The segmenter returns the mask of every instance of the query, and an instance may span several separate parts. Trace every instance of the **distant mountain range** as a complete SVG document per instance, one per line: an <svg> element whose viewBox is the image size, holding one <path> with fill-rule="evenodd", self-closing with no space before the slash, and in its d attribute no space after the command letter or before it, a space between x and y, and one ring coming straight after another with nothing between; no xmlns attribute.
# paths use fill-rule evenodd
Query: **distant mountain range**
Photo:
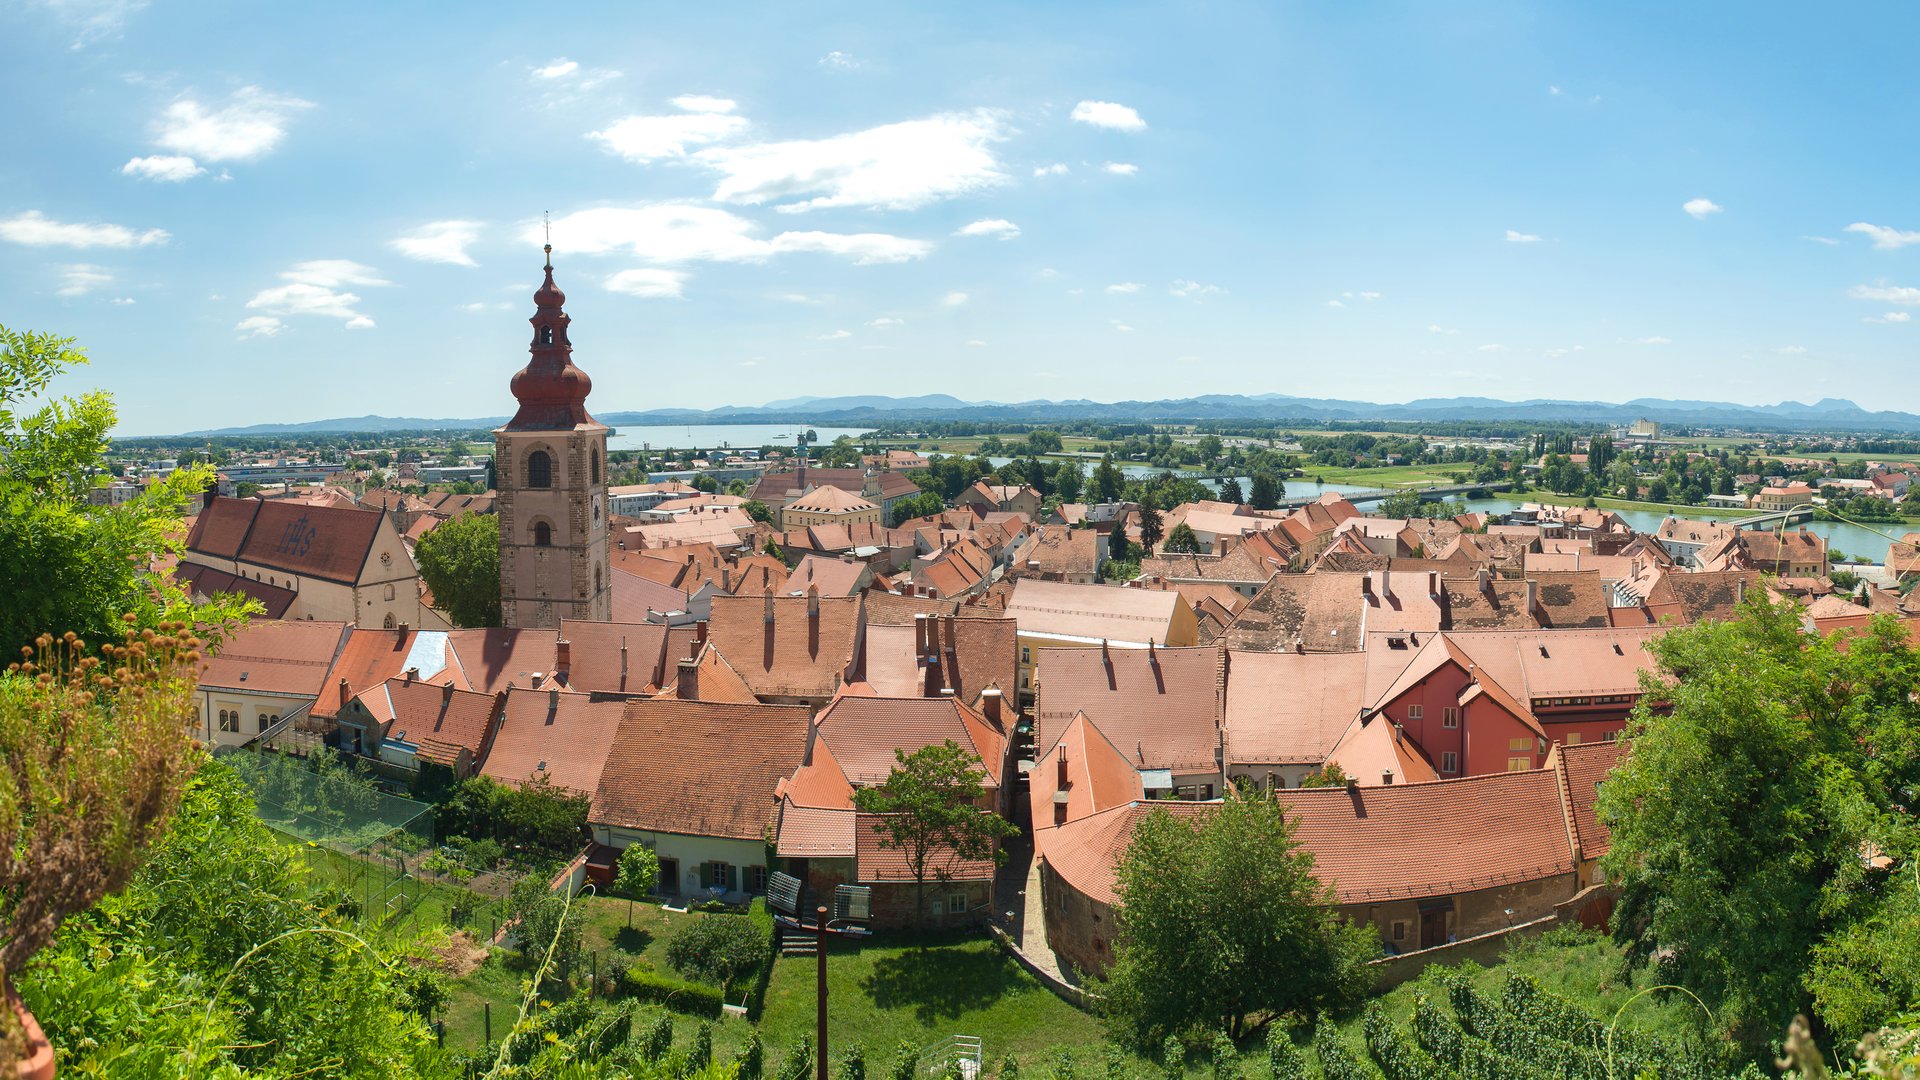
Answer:
<svg viewBox="0 0 1920 1080"><path fill-rule="evenodd" d="M1640 398L1622 403L1545 399L1512 402L1482 397L1430 398L1392 404L1271 394L1255 395L1218 394L1150 401L1036 400L1018 403L970 402L943 394L898 398L876 395L792 398L756 407L728 406L708 410L682 409L597 413L599 420L617 428L655 424L803 423L824 426L951 421L1046 423L1073 420L1143 421L1165 423L1188 421L1549 421L1624 424L1643 418L1665 424L1774 431L1920 432L1920 414L1867 410L1848 400L1827 398L1810 405L1791 401L1769 406L1748 406L1725 402ZM498 427L507 417L460 419L364 416L297 423L265 424L184 433L190 436L460 430Z"/></svg>

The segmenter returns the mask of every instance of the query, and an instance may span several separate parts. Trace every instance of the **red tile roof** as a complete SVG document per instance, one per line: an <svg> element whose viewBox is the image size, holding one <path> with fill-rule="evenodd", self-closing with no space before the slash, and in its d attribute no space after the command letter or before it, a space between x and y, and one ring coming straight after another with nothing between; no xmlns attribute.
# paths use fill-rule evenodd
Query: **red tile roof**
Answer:
<svg viewBox="0 0 1920 1080"><path fill-rule="evenodd" d="M457 766L462 749L477 763L485 758L502 702L498 696L397 677L358 695L356 700L375 720L388 725L387 738L415 744L419 758L451 767Z"/></svg>
<svg viewBox="0 0 1920 1080"><path fill-rule="evenodd" d="M1225 720L1226 756L1235 765L1320 764L1367 703L1365 677L1368 657L1361 653L1271 653L1234 651L1229 654Z"/></svg>
<svg viewBox="0 0 1920 1080"><path fill-rule="evenodd" d="M316 697L326 688L327 675L348 634L346 624L337 622L303 621L252 621L222 643L202 666L199 678L200 686Z"/></svg>
<svg viewBox="0 0 1920 1080"><path fill-rule="evenodd" d="M599 699L584 693L515 689L507 693L503 717L481 772L502 783L519 784L544 775L556 786L591 796L598 789L601 773L612 748L624 711L623 699Z"/></svg>
<svg viewBox="0 0 1920 1080"><path fill-rule="evenodd" d="M1357 788L1288 789L1275 792L1293 823L1295 840L1315 857L1315 874L1334 889L1341 905L1444 896L1572 873L1574 857L1556 772L1542 769L1427 783Z"/></svg>
<svg viewBox="0 0 1920 1080"><path fill-rule="evenodd" d="M744 704L756 703L757 699L751 688L717 648L709 643L700 648L694 657L674 661L668 668L668 684L660 695L686 700Z"/></svg>
<svg viewBox="0 0 1920 1080"><path fill-rule="evenodd" d="M527 687L536 685L536 676L552 676L556 656L558 630L531 628L488 628L450 631L447 635L448 647L454 655L450 666L456 669L462 682L473 690L488 693L506 691L510 686Z"/></svg>
<svg viewBox="0 0 1920 1080"><path fill-rule="evenodd" d="M1067 821L1073 821L1145 797L1141 773L1084 713L1075 716L1049 751L1042 755L1028 775L1031 819L1036 828L1052 827L1056 805L1064 801ZM1062 755L1066 760L1066 786L1060 784Z"/></svg>
<svg viewBox="0 0 1920 1080"><path fill-rule="evenodd" d="M795 803L792 799L782 798L778 810L776 854L784 858L853 858L856 852L856 814L853 810L807 806Z"/></svg>
<svg viewBox="0 0 1920 1080"><path fill-rule="evenodd" d="M1034 841L1038 855L1070 886L1099 904L1117 905L1116 873L1140 821L1149 813L1159 809L1190 822L1213 812L1214 803L1157 801L1127 803L1071 821L1062 826L1036 828Z"/></svg>
<svg viewBox="0 0 1920 1080"><path fill-rule="evenodd" d="M1169 768L1178 773L1214 772L1221 717L1222 651L1211 647L1167 649L1072 648L1036 650L1037 719L1034 743L1038 751L1050 750L1076 715L1085 712L1136 768Z"/></svg>
<svg viewBox="0 0 1920 1080"><path fill-rule="evenodd" d="M773 817L777 785L802 765L809 741L810 713L805 706L749 705L657 699L630 700L592 803L590 822L637 830L749 840L762 839Z"/></svg>
<svg viewBox="0 0 1920 1080"><path fill-rule="evenodd" d="M447 673L448 659L445 632L353 628L330 669L324 687L313 709L313 715L323 717L334 716L351 698L392 678L402 675L408 667L419 667L422 680L436 682L462 682ZM344 680L348 692L342 697L340 686Z"/></svg>
<svg viewBox="0 0 1920 1080"><path fill-rule="evenodd" d="M983 772L982 786L992 791L1002 784L1007 748L1006 736L953 698L841 696L820 713L817 722L819 740L830 748L848 781L857 786L881 785L897 766L896 750L911 754L925 747L951 741L979 758Z"/></svg>
<svg viewBox="0 0 1920 1080"><path fill-rule="evenodd" d="M759 697L831 698L852 663L860 641L862 601L860 597L773 597L763 596L715 596L712 601L708 637ZM810 605L817 605L817 615L810 614Z"/></svg>
<svg viewBox="0 0 1920 1080"><path fill-rule="evenodd" d="M1626 745L1618 740L1570 745L1556 745L1552 752L1565 789L1565 797L1571 814L1580 858L1590 860L1604 856L1610 848L1610 829L1597 816L1595 808L1601 784L1619 761Z"/></svg>
<svg viewBox="0 0 1920 1080"><path fill-rule="evenodd" d="M666 625L654 623L605 622L562 619L558 637L568 642L569 662L566 687L574 691L626 694L637 694L662 684L677 657L666 656L668 633Z"/></svg>
<svg viewBox="0 0 1920 1080"><path fill-rule="evenodd" d="M284 616L298 596L294 591L191 561L182 561L175 564L172 572L175 579L188 589L191 595L210 598L220 594L234 594L251 598L260 602L268 619L278 619Z"/></svg>
<svg viewBox="0 0 1920 1080"><path fill-rule="evenodd" d="M296 502L218 498L199 515L188 541L188 549L336 582L356 583L385 518L380 511L355 508L313 506Z"/></svg>

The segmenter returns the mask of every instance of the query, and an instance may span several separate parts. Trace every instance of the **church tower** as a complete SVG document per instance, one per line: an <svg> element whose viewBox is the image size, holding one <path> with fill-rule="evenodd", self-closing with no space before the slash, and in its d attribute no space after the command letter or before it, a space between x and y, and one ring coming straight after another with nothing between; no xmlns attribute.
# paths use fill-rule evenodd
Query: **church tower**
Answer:
<svg viewBox="0 0 1920 1080"><path fill-rule="evenodd" d="M499 523L502 618L507 627L556 627L563 618L611 621L611 606L606 481L606 427L593 419L584 408L592 380L572 362L564 294L554 283L549 243L543 285L536 293L530 361L512 378L511 389L519 404L516 414L495 433L496 511Z"/></svg>

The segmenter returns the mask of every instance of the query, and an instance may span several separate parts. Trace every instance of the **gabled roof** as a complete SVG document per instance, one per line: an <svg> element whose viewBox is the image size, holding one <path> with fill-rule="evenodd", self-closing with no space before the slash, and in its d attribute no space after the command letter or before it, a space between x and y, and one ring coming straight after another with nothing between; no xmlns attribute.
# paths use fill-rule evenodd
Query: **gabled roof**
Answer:
<svg viewBox="0 0 1920 1080"><path fill-rule="evenodd" d="M1099 533L1089 529L1075 529L1062 525L1043 525L1032 531L1014 556L1014 568L1028 573L1093 574L1099 569Z"/></svg>
<svg viewBox="0 0 1920 1080"><path fill-rule="evenodd" d="M1036 852L1062 880L1093 901L1111 906L1117 904L1116 873L1141 820L1154 810L1163 810L1177 818L1191 821L1212 813L1216 804L1173 801L1130 802L1070 821L1064 826L1035 828Z"/></svg>
<svg viewBox="0 0 1920 1080"><path fill-rule="evenodd" d="M646 831L747 840L762 839L774 813L776 787L803 762L809 739L809 710L803 706L748 705L637 698L626 703L626 710L591 806L589 820L596 824Z"/></svg>
<svg viewBox="0 0 1920 1080"><path fill-rule="evenodd" d="M1227 760L1239 766L1318 764L1324 761L1345 730L1367 704L1364 676L1368 657L1361 653L1229 652L1224 731Z"/></svg>
<svg viewBox="0 0 1920 1080"><path fill-rule="evenodd" d="M786 505L783 509L807 512L838 513L852 513L879 509L878 505L858 495L831 485L821 485Z"/></svg>
<svg viewBox="0 0 1920 1080"><path fill-rule="evenodd" d="M1346 775L1364 787L1384 786L1389 782L1397 784L1436 781L1441 777L1421 750L1395 724L1383 717L1363 715L1354 719L1327 756L1327 763L1337 764Z"/></svg>
<svg viewBox="0 0 1920 1080"><path fill-rule="evenodd" d="M807 554L801 558L786 581L783 592L804 594L808 588L815 588L823 596L850 596L862 589L862 580L871 573L866 563Z"/></svg>
<svg viewBox="0 0 1920 1080"><path fill-rule="evenodd" d="M863 666L868 680L883 696L936 696L941 688L952 688L963 703L976 703L985 689L996 687L1011 694L1017 683L1017 626L1014 620L988 617L956 617L949 615L903 625L869 625L866 629ZM930 639L929 647L923 651L918 639L924 632ZM930 657L938 660L937 666L927 662ZM870 605L877 594L869 594Z"/></svg>
<svg viewBox="0 0 1920 1080"><path fill-rule="evenodd" d="M747 704L754 703L757 699L752 690L738 672L709 641L700 647L695 656L670 663L667 670L668 685L662 690L661 695L686 700Z"/></svg>
<svg viewBox="0 0 1920 1080"><path fill-rule="evenodd" d="M1040 649L1035 657L1037 708L1035 748L1049 751L1075 716L1085 712L1136 768L1165 768L1181 773L1214 772L1222 712L1223 652L1213 647L1144 649L1096 648Z"/></svg>
<svg viewBox="0 0 1920 1080"><path fill-rule="evenodd" d="M1274 573L1285 569L1284 561L1278 564L1257 555L1258 548L1242 543L1223 555L1199 554L1159 554L1141 559L1140 574L1143 578L1159 577L1171 581L1208 581L1241 583L1264 582Z"/></svg>
<svg viewBox="0 0 1920 1080"><path fill-rule="evenodd" d="M457 670L461 684L474 690L490 694L507 690L511 686L526 687L540 685L553 674L559 634L555 629L494 627L481 629L452 630L447 633L447 645L452 654L449 666Z"/></svg>
<svg viewBox="0 0 1920 1080"><path fill-rule="evenodd" d="M1610 829L1596 814L1596 804L1601 784L1619 761L1627 745L1618 740L1570 745L1558 744L1553 748L1554 764L1565 787L1565 797L1573 825L1579 857L1586 861L1604 856L1610 848Z"/></svg>
<svg viewBox="0 0 1920 1080"><path fill-rule="evenodd" d="M387 738L413 744L418 758L451 767L458 764L460 751L465 750L477 764L485 758L502 702L500 696L396 677L358 695L355 700L377 721L388 724Z"/></svg>
<svg viewBox="0 0 1920 1080"><path fill-rule="evenodd" d="M624 700L599 698L589 694L515 688L507 693L501 722L481 772L499 782L518 785L543 775L556 786L589 796L595 792L624 714Z"/></svg>
<svg viewBox="0 0 1920 1080"><path fill-rule="evenodd" d="M314 506L297 502L218 498L198 515L188 539L188 550L350 585L358 580L385 518L381 511L346 507Z"/></svg>
<svg viewBox="0 0 1920 1080"><path fill-rule="evenodd" d="M911 754L926 747L951 741L980 759L985 789L995 790L1004 782L1007 736L954 698L840 696L818 715L818 740L830 748L848 781L858 787L882 784L897 766L896 750Z"/></svg>
<svg viewBox="0 0 1920 1080"><path fill-rule="evenodd" d="M410 668L417 669L420 681L465 685L464 680L448 670L451 659L445 631L395 630L355 628L350 631L333 664L313 711L316 716L334 716L354 696L402 674ZM344 698L339 688L343 681L348 688Z"/></svg>
<svg viewBox="0 0 1920 1080"><path fill-rule="evenodd" d="M1309 652L1351 652L1361 648L1363 583L1367 574L1315 573L1311 574L1274 574L1238 615L1219 640L1233 648L1254 651L1288 651L1299 648Z"/></svg>
<svg viewBox="0 0 1920 1080"><path fill-rule="evenodd" d="M1295 840L1315 857L1315 875L1334 888L1339 904L1359 904L1443 896L1572 873L1574 856L1562 805L1559 776L1551 769L1472 776L1456 780L1375 787L1285 789L1274 793L1293 822Z"/></svg>
<svg viewBox="0 0 1920 1080"><path fill-rule="evenodd" d="M1070 721L1055 744L1038 760L1028 775L1031 819L1036 828L1052 827L1057 802L1065 802L1067 822L1144 798L1143 781L1140 772L1083 712ZM1067 785L1060 786L1060 759L1065 756Z"/></svg>
<svg viewBox="0 0 1920 1080"><path fill-rule="evenodd" d="M328 672L346 639L347 625L340 622L301 621L254 621L247 624L218 646L200 668L199 686L256 692L318 697L326 687Z"/></svg>
<svg viewBox="0 0 1920 1080"><path fill-rule="evenodd" d="M860 639L862 602L860 597L774 597L764 596L714 596L711 606L709 638L758 696L830 698L853 664Z"/></svg>
<svg viewBox="0 0 1920 1080"><path fill-rule="evenodd" d="M776 855L783 858L854 858L856 851L856 812L849 808L841 809L807 806L784 797L779 804L777 826Z"/></svg>
<svg viewBox="0 0 1920 1080"><path fill-rule="evenodd" d="M562 619L558 637L568 642L570 655L566 684L567 690L616 694L638 694L662 684L675 657L666 656L668 629L664 624Z"/></svg>
<svg viewBox="0 0 1920 1080"><path fill-rule="evenodd" d="M1543 625L1559 629L1605 627L1609 625L1607 610L1609 606L1608 591L1598 569L1573 572L1529 572L1528 579L1534 582L1538 608L1536 615Z"/></svg>
<svg viewBox="0 0 1920 1080"><path fill-rule="evenodd" d="M267 619L278 619L284 616L298 595L294 591L191 561L179 561L172 571L175 579L188 589L190 595L209 598L222 594L234 594L260 601Z"/></svg>

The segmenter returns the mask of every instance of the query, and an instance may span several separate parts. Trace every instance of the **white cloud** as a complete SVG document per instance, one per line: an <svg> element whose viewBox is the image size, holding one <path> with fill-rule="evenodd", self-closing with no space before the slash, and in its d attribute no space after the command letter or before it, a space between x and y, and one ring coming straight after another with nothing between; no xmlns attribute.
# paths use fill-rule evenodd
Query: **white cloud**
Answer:
<svg viewBox="0 0 1920 1080"><path fill-rule="evenodd" d="M547 65L534 69L532 74L536 79L551 80L565 78L578 72L581 66L578 62L564 58L559 58Z"/></svg>
<svg viewBox="0 0 1920 1080"><path fill-rule="evenodd" d="M722 141L744 131L749 124L745 118L722 110L651 116L628 116L599 131L590 132L589 137L598 140L608 149L629 161L644 163L667 158L683 158L695 147Z"/></svg>
<svg viewBox="0 0 1920 1080"><path fill-rule="evenodd" d="M1881 316L1875 317L1867 317L1864 321L1869 323L1890 324L1909 323L1912 319L1912 315L1907 312L1888 312Z"/></svg>
<svg viewBox="0 0 1920 1080"><path fill-rule="evenodd" d="M302 99L269 93L251 85L236 92L226 106L213 110L192 98L182 98L169 105L157 123L157 144L202 161L252 160L271 152L284 138L291 114L313 106Z"/></svg>
<svg viewBox="0 0 1920 1080"><path fill-rule="evenodd" d="M1171 283L1169 290L1170 295L1181 298L1191 298L1199 296L1219 294L1225 293L1225 289L1216 285L1200 283L1192 280L1178 279Z"/></svg>
<svg viewBox="0 0 1920 1080"><path fill-rule="evenodd" d="M487 310L489 306L486 302L478 301L460 305L460 310L477 313Z"/></svg>
<svg viewBox="0 0 1920 1080"><path fill-rule="evenodd" d="M1920 288L1908 286L1869 285L1855 285L1849 291L1849 295L1855 299L1883 302L1905 307L1920 306Z"/></svg>
<svg viewBox="0 0 1920 1080"><path fill-rule="evenodd" d="M345 259L324 259L299 262L279 276L287 283L261 290L245 306L275 316L307 315L341 319L349 330L374 328L374 320L355 309L362 299L357 294L340 290L342 286L385 286L390 284L372 268Z"/></svg>
<svg viewBox="0 0 1920 1080"><path fill-rule="evenodd" d="M984 109L900 122L817 140L797 140L708 148L691 157L724 175L714 194L715 200L751 205L775 203L782 212L796 213L818 208L845 207L908 210L939 200L989 189L1006 181L992 147L1007 137L1007 125L999 112Z"/></svg>
<svg viewBox="0 0 1920 1080"><path fill-rule="evenodd" d="M1507 352L1508 348L1506 345L1498 343L1489 343L1477 346L1477 351L1492 353Z"/></svg>
<svg viewBox="0 0 1920 1080"><path fill-rule="evenodd" d="M1837 246L1839 242L1837 239L1822 236L1806 235L1802 235L1801 239L1827 246Z"/></svg>
<svg viewBox="0 0 1920 1080"><path fill-rule="evenodd" d="M966 237L985 236L993 236L1003 239L1011 239L1021 235L1021 229L1015 224L1004 219L983 219L969 224L956 231L953 235Z"/></svg>
<svg viewBox="0 0 1920 1080"><path fill-rule="evenodd" d="M934 247L930 242L877 233L839 234L816 231L778 233L770 243L775 252L816 252L850 257L856 265L866 265L903 262L925 257Z"/></svg>
<svg viewBox="0 0 1920 1080"><path fill-rule="evenodd" d="M667 203L633 208L609 207L578 211L552 221L555 248L566 253L597 254L625 250L651 262L672 264L690 261L759 262L786 252L817 252L850 257L857 264L895 263L923 257L934 248L930 242L879 233L841 234L813 231L780 233L769 240L758 237L759 225L727 210L677 203ZM543 225L534 221L521 234L530 243L540 243Z"/></svg>
<svg viewBox="0 0 1920 1080"><path fill-rule="evenodd" d="M60 246L78 248L108 247L113 248L142 247L165 242L171 234L161 229L138 230L115 224L78 224L58 222L47 218L38 211L28 211L10 218L0 220L0 239L28 246Z"/></svg>
<svg viewBox="0 0 1920 1080"><path fill-rule="evenodd" d="M737 102L731 99L705 95L692 94L674 97L671 103L684 110L699 113L733 113L737 107Z"/></svg>
<svg viewBox="0 0 1920 1080"><path fill-rule="evenodd" d="M969 294L961 291L950 291L941 300L942 306L957 307L966 304L970 299Z"/></svg>
<svg viewBox="0 0 1920 1080"><path fill-rule="evenodd" d="M1457 328L1450 328L1444 327L1438 324L1430 324L1427 328L1428 333L1448 335L1458 335L1461 331Z"/></svg>
<svg viewBox="0 0 1920 1080"><path fill-rule="evenodd" d="M1110 174L1128 176L1136 175L1138 171L1138 166L1134 164L1108 161L1103 165L1103 169Z"/></svg>
<svg viewBox="0 0 1920 1080"><path fill-rule="evenodd" d="M1657 335L1625 340L1625 343L1637 346L1659 346L1671 344L1671 339L1664 336Z"/></svg>
<svg viewBox="0 0 1920 1080"><path fill-rule="evenodd" d="M1036 167L1033 172L1034 177L1042 177L1052 175L1067 175L1070 171L1069 165L1057 162L1047 165Z"/></svg>
<svg viewBox="0 0 1920 1080"><path fill-rule="evenodd" d="M1118 320L1113 320L1112 324L1115 329L1120 332L1127 333L1135 332L1135 328Z"/></svg>
<svg viewBox="0 0 1920 1080"><path fill-rule="evenodd" d="M1540 242L1542 238L1538 235L1521 232L1508 228L1505 232L1505 241L1512 243L1532 244Z"/></svg>
<svg viewBox="0 0 1920 1080"><path fill-rule="evenodd" d="M836 50L828 53L818 61L820 66L833 70L852 70L861 66L861 61L846 52Z"/></svg>
<svg viewBox="0 0 1920 1080"><path fill-rule="evenodd" d="M137 303L136 299L129 297L114 297L109 302L117 306L124 306L133 305Z"/></svg>
<svg viewBox="0 0 1920 1080"><path fill-rule="evenodd" d="M1363 291L1358 294L1363 299L1371 301L1381 298L1382 294L1376 291Z"/></svg>
<svg viewBox="0 0 1920 1080"><path fill-rule="evenodd" d="M1785 345L1775 351L1783 355L1800 355L1804 354L1808 351L1806 347L1798 345Z"/></svg>
<svg viewBox="0 0 1920 1080"><path fill-rule="evenodd" d="M844 340L853 336L850 331L843 329L839 329L828 333L817 336L817 340L826 341Z"/></svg>
<svg viewBox="0 0 1920 1080"><path fill-rule="evenodd" d="M285 329L285 324L278 318L270 316L249 316L239 321L234 328L241 333L242 338L265 337L276 336Z"/></svg>
<svg viewBox="0 0 1920 1080"><path fill-rule="evenodd" d="M1330 299L1325 302L1325 306L1332 308L1343 308L1346 306L1340 299Z"/></svg>
<svg viewBox="0 0 1920 1080"><path fill-rule="evenodd" d="M1689 200L1682 207L1683 211L1698 220L1703 220L1710 215L1722 212L1724 208L1708 199L1703 197Z"/></svg>
<svg viewBox="0 0 1920 1080"><path fill-rule="evenodd" d="M122 168L122 174L144 179L168 182L180 182L205 173L205 169L199 166L191 156L155 155L130 159Z"/></svg>
<svg viewBox="0 0 1920 1080"><path fill-rule="evenodd" d="M1550 85L1548 88L1548 93L1552 96L1559 96L1563 94L1562 88L1556 85Z"/></svg>
<svg viewBox="0 0 1920 1080"><path fill-rule="evenodd" d="M892 317L878 317L867 322L867 326L875 328L883 328L896 327L904 324L904 320Z"/></svg>
<svg viewBox="0 0 1920 1080"><path fill-rule="evenodd" d="M971 339L963 343L967 346L972 347L984 347L989 343L984 340L976 339Z"/></svg>
<svg viewBox="0 0 1920 1080"><path fill-rule="evenodd" d="M1139 292L1145 287L1139 282L1121 282L1106 286L1105 291L1114 294L1130 294Z"/></svg>
<svg viewBox="0 0 1920 1080"><path fill-rule="evenodd" d="M609 291L641 298L656 299L680 299L683 295L683 286L689 275L682 271L651 268L636 268L617 272L606 279L603 286Z"/></svg>
<svg viewBox="0 0 1920 1080"><path fill-rule="evenodd" d="M1071 120L1109 129L1131 132L1143 131L1148 125L1133 108L1112 102L1085 100L1077 104L1071 114Z"/></svg>
<svg viewBox="0 0 1920 1080"><path fill-rule="evenodd" d="M424 224L409 235L397 237L389 245L407 257L422 261L445 263L471 267L477 265L467 249L478 241L483 222L464 220L446 220Z"/></svg>
<svg viewBox="0 0 1920 1080"><path fill-rule="evenodd" d="M817 305L824 302L824 298L816 295L796 292L777 292L772 294L770 298L792 303L812 305Z"/></svg>
<svg viewBox="0 0 1920 1080"><path fill-rule="evenodd" d="M1862 222L1857 222L1844 227L1846 232L1860 233L1869 236L1873 241L1873 248L1884 250L1896 250L1903 247L1920 243L1920 231L1903 231L1884 226L1875 225Z"/></svg>
<svg viewBox="0 0 1920 1080"><path fill-rule="evenodd" d="M1584 351L1584 346L1577 345L1570 347L1554 347L1544 350L1542 355L1547 358L1559 358L1570 354Z"/></svg>
<svg viewBox="0 0 1920 1080"><path fill-rule="evenodd" d="M98 287L113 282L113 275L103 267L87 264L70 264L61 268L60 275L61 284L56 293L62 296L81 296Z"/></svg>

